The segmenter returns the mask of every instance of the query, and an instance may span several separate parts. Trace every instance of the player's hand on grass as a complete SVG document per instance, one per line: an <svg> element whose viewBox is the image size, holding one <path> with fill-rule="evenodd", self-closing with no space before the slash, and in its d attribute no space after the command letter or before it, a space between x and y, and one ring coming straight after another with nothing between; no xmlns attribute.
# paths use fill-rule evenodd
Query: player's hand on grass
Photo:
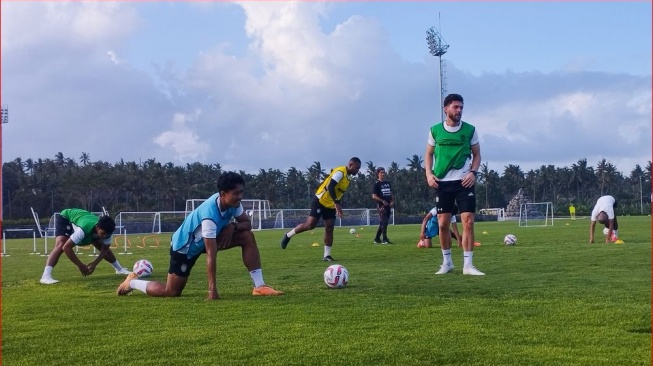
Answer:
<svg viewBox="0 0 653 366"><path fill-rule="evenodd" d="M87 275L91 275L94 271L96 267L97 266L93 263L91 263L87 265Z"/></svg>
<svg viewBox="0 0 653 366"><path fill-rule="evenodd" d="M90 274L86 265L82 264L78 265L79 272L84 276L86 276Z"/></svg>

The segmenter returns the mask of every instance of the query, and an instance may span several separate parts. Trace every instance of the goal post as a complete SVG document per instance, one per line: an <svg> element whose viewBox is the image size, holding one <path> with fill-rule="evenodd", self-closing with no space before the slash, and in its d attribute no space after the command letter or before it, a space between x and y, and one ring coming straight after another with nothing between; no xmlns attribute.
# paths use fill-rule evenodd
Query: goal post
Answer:
<svg viewBox="0 0 653 366"><path fill-rule="evenodd" d="M519 226L524 227L549 226L553 226L553 207L552 202L540 202L538 203L523 203L520 205Z"/></svg>
<svg viewBox="0 0 653 366"><path fill-rule="evenodd" d="M497 217L496 221L505 221L506 217L505 216L505 209L503 208L485 208L479 210L479 215L490 216L495 216ZM492 220L490 219L488 218L488 220Z"/></svg>

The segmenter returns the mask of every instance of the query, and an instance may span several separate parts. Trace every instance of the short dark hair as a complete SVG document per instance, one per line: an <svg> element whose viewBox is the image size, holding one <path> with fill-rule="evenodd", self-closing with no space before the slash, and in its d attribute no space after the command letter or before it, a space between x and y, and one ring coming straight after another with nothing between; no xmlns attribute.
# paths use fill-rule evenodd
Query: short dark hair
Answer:
<svg viewBox="0 0 653 366"><path fill-rule="evenodd" d="M360 159L357 157L352 157L350 160L350 162L354 162L360 164L362 164Z"/></svg>
<svg viewBox="0 0 653 366"><path fill-rule="evenodd" d="M450 104L455 101L459 102L464 103L463 97L461 95L457 94L450 94L445 97L443 104L444 107L448 106Z"/></svg>
<svg viewBox="0 0 653 366"><path fill-rule="evenodd" d="M375 171L375 174L378 175L381 171L385 171L385 168L381 167L377 167Z"/></svg>
<svg viewBox="0 0 653 366"><path fill-rule="evenodd" d="M109 216L108 215L104 215L99 218L97 225L98 228L106 232L107 233L112 234L115 230L116 225L114 220Z"/></svg>
<svg viewBox="0 0 653 366"><path fill-rule="evenodd" d="M222 191L226 192L230 191L235 188L238 184L243 185L245 184L243 177L239 174L234 172L223 172L219 177L217 181L217 186L219 191L222 192Z"/></svg>

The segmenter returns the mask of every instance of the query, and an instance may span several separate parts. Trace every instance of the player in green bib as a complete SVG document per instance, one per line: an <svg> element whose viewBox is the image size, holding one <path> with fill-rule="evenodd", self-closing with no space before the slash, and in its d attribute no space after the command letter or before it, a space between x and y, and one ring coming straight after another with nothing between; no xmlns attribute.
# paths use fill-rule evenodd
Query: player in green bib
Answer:
<svg viewBox="0 0 653 366"><path fill-rule="evenodd" d="M55 247L47 258L46 265L39 283L51 285L60 281L52 279L52 271L63 252L76 266L84 277L93 273L98 263L104 259L110 263L118 274L128 274L129 270L122 267L111 250L112 236L116 226L114 220L108 216L98 216L84 209L65 209L55 216ZM76 246L85 246L92 245L100 251L93 263L85 264L78 258L73 249Z"/></svg>
<svg viewBox="0 0 653 366"><path fill-rule="evenodd" d="M463 230L461 242L464 256L463 275L485 275L473 265L474 231L474 215L476 208L475 184L478 169L481 163L480 147L478 135L474 126L461 120L464 102L462 96L457 94L449 94L445 99L443 104L446 120L434 125L430 129L424 158L427 182L430 187L436 188L436 205L438 224L440 232L439 239L443 257L443 262L436 274L440 275L451 272L454 268L451 258L451 243L450 226L451 218L455 205L459 207Z"/></svg>

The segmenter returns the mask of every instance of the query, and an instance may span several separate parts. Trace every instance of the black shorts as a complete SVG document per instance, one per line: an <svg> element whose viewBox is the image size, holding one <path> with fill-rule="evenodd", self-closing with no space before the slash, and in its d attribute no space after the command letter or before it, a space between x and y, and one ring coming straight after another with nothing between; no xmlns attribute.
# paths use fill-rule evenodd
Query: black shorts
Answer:
<svg viewBox="0 0 653 366"><path fill-rule="evenodd" d="M438 188L436 194L436 205L438 214L441 213L455 213L455 204L458 208L458 212L462 213L469 212L474 213L476 210L476 205L475 186L468 188L463 187L461 179L454 181L440 181L438 184Z"/></svg>
<svg viewBox="0 0 653 366"><path fill-rule="evenodd" d="M189 277L191 270L202 253L192 258L188 258L187 254L180 253L173 250L171 245L170 250L170 263L168 273L171 274L175 274L181 277ZM202 252L205 253L205 251Z"/></svg>
<svg viewBox="0 0 653 366"><path fill-rule="evenodd" d="M74 230L72 225L70 221L66 218L58 214L56 215L55 216L55 236L65 236L69 237L73 234Z"/></svg>
<svg viewBox="0 0 653 366"><path fill-rule="evenodd" d="M335 208L328 208L322 205L316 196L312 201L309 216L318 218L319 219L320 217L325 220L334 219L336 218L336 212Z"/></svg>

